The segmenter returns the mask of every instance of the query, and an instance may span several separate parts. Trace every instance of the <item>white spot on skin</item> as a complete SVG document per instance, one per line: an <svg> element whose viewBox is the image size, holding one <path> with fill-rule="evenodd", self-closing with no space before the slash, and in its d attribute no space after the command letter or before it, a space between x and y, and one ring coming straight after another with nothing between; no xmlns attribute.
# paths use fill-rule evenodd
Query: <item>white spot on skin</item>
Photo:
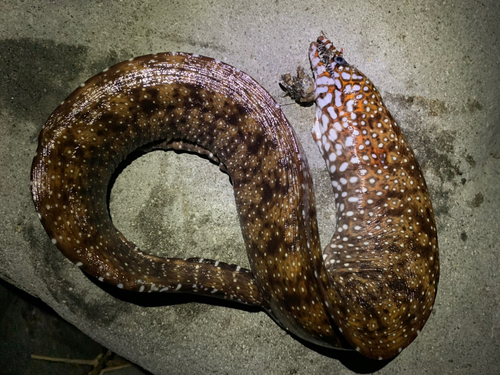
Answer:
<svg viewBox="0 0 500 375"><path fill-rule="evenodd" d="M315 89L316 98L318 98L320 94L327 92L328 92L328 87L324 86L319 86L321 87L317 87L316 91Z"/></svg>
<svg viewBox="0 0 500 375"><path fill-rule="evenodd" d="M341 92L337 90L335 90L335 105L338 109L339 108L342 106L341 96Z"/></svg>
<svg viewBox="0 0 500 375"><path fill-rule="evenodd" d="M332 119L333 120L337 119L337 114L333 107L331 106L330 105L327 109L327 110L329 114Z"/></svg>
<svg viewBox="0 0 500 375"><path fill-rule="evenodd" d="M321 109L330 104L331 104L332 100L332 96L331 93L329 93L322 99L323 98L318 98L316 101L319 108L321 108Z"/></svg>
<svg viewBox="0 0 500 375"><path fill-rule="evenodd" d="M330 141L334 142L337 138L338 136L334 129L330 128L328 132L328 139L330 139Z"/></svg>
<svg viewBox="0 0 500 375"><path fill-rule="evenodd" d="M328 139L324 136L323 135L321 141L326 152L328 152L331 145L327 140Z"/></svg>
<svg viewBox="0 0 500 375"><path fill-rule="evenodd" d="M348 112L352 112L353 110L353 106L354 102L353 100L349 100L346 104L347 110Z"/></svg>
<svg viewBox="0 0 500 375"><path fill-rule="evenodd" d="M311 59L311 65L314 67L318 66L319 62L320 64L320 59L319 57L315 57Z"/></svg>
<svg viewBox="0 0 500 375"><path fill-rule="evenodd" d="M322 122L321 133L324 134L328 128L330 121L329 117L325 114L323 114L321 118L322 120Z"/></svg>
<svg viewBox="0 0 500 375"><path fill-rule="evenodd" d="M334 80L331 77L327 76L322 76L316 80L316 85L318 86L323 85L327 86L331 86L334 84Z"/></svg>

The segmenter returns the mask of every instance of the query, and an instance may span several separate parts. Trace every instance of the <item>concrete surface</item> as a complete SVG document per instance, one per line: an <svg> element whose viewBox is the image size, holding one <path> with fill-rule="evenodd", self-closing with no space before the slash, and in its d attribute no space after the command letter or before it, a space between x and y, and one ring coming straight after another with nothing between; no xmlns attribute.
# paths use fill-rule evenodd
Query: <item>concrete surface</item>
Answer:
<svg viewBox="0 0 500 375"><path fill-rule="evenodd" d="M499 224L500 122L499 31L500 4L496 0L403 2L395 0L338 2L266 1L241 5L232 1L119 1L53 2L48 1L0 1L0 205L4 219L0 225L0 277L46 302L62 317L105 346L156 374L350 374L355 373L404 374L499 374L500 326ZM189 297L133 298L102 287L85 276L51 245L36 216L29 192L29 172L36 145L35 138L49 114L78 84L112 64L134 56L163 51L184 51L207 55L227 62L250 74L272 94L283 107L307 153L314 177L323 244L333 232L334 206L326 170L309 134L315 109L298 107L283 97L277 82L282 73L295 70L298 64L307 65L307 47L323 30L338 47L343 47L346 59L373 80L412 144L423 167L435 207L441 254L441 279L434 312L418 339L393 361L377 365L349 353L317 351L287 336L265 313ZM215 166L195 156L156 152L136 160L118 177L112 192L111 211L118 228L145 250L164 255L201 255L243 265L247 265L229 181Z"/></svg>

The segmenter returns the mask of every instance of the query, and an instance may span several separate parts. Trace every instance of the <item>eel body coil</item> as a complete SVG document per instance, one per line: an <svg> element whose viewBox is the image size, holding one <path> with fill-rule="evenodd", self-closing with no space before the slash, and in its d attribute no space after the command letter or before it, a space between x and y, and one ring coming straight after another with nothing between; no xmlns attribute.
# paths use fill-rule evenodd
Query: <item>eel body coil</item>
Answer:
<svg viewBox="0 0 500 375"><path fill-rule="evenodd" d="M437 237L431 203L425 182L412 150L371 82L355 68L349 65L326 38L320 37L309 50L315 80L311 87L303 89L303 101L315 100L317 108L313 135L326 161L332 180L337 210L337 226L332 240L322 253L318 234L312 182L306 157L288 121L271 96L251 77L229 65L206 57L181 53L166 53L144 56L120 63L88 80L76 90L53 112L39 136L39 145L32 167L32 194L39 217L53 244L68 258L85 272L116 287L139 292L192 292L262 307L288 331L305 340L327 347L355 349L367 357L378 359L391 358L412 342L430 314L435 297L439 272ZM232 179L236 203L251 270L203 258L161 258L143 252L121 234L112 223L108 210L107 195L113 172L130 153L139 149L179 149L197 152L221 164Z"/></svg>

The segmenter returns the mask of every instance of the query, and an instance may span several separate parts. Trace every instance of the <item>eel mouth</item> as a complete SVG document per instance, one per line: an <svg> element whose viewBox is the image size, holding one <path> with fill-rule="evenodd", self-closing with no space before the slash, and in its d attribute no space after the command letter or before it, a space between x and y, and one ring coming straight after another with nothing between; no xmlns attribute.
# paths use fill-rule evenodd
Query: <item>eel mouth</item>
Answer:
<svg viewBox="0 0 500 375"><path fill-rule="evenodd" d="M320 36L317 40L318 53L322 63L327 65L334 61L334 58L337 56L342 57L342 52L337 50L329 40L325 36Z"/></svg>
<svg viewBox="0 0 500 375"><path fill-rule="evenodd" d="M343 49L338 50L324 34L317 38L317 40L314 44L317 50L318 55L320 62L331 76L335 75L334 71L338 68L341 70L349 65L343 57Z"/></svg>

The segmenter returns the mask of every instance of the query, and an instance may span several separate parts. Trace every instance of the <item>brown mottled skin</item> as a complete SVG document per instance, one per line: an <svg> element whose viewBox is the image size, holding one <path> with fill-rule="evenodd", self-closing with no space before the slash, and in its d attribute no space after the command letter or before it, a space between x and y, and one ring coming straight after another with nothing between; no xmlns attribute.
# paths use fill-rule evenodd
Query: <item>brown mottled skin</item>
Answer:
<svg viewBox="0 0 500 375"><path fill-rule="evenodd" d="M329 347L354 348L370 358L391 358L411 342L428 317L437 285L437 245L432 211L425 183L411 151L385 108L383 114L390 119L398 143L388 144L385 152L387 164L396 144L411 162L387 178L377 175L375 162L365 177L375 176L384 195L377 196L371 186L364 198L373 197L372 204L364 200L355 205L358 229L339 211L337 229L347 222L347 229L341 234L337 231L322 255L318 235L312 183L306 158L286 118L270 95L249 76L226 64L202 56L167 53L140 57L117 65L89 80L69 96L51 115L39 137L39 145L32 169L32 195L44 228L60 251L90 275L123 289L142 292L189 292L233 300L262 307L287 330L310 342ZM219 262L197 258L183 259L156 257L142 252L113 226L107 207L107 192L111 176L119 164L134 150L159 149L188 149L204 154L221 164L231 177L242 230L252 271ZM350 168L344 173L332 172L332 181L354 172ZM401 189L401 183L414 180L415 188ZM380 214L376 217L358 214L362 209ZM348 198L336 194L337 208ZM347 243L353 246L344 252L339 246ZM416 211L408 218L405 212L410 207ZM327 161L329 151L320 143ZM348 157L339 155L337 162ZM383 207L388 202L395 207ZM382 184L389 184L384 192Z"/></svg>
<svg viewBox="0 0 500 375"><path fill-rule="evenodd" d="M316 112L313 134L327 165L334 189L337 211L336 230L329 245L323 251L328 280L325 292L330 315L343 335L354 348L370 358L381 359L393 357L413 341L429 317L435 298L439 276L438 243L433 211L428 190L418 163L410 146L370 80L344 60L342 51L338 51L326 37L322 36L310 47L309 55L314 75L314 91L309 88L303 72L299 69L297 78L283 75L281 85L298 102L316 101Z"/></svg>

